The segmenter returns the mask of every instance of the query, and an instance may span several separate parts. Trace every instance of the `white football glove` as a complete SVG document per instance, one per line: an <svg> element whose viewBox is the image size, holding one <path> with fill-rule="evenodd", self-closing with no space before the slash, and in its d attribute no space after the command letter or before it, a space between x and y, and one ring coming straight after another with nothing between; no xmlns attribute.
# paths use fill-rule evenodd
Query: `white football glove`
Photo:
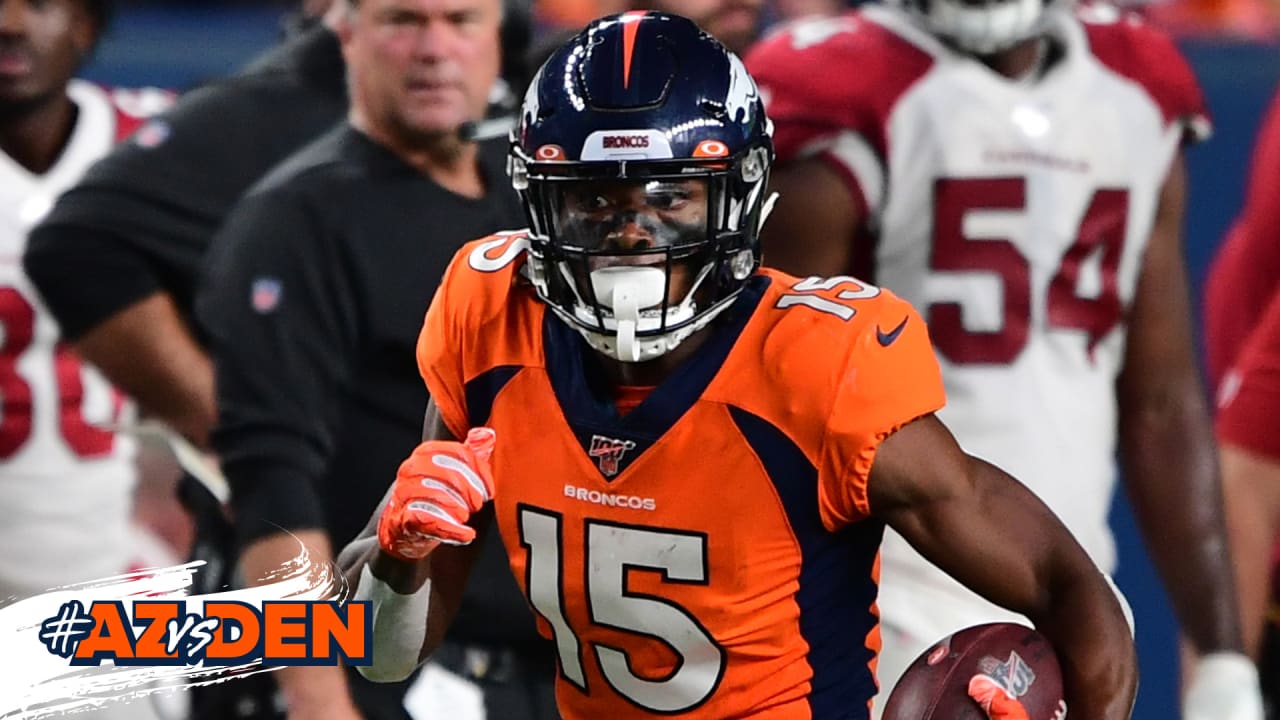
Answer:
<svg viewBox="0 0 1280 720"><path fill-rule="evenodd" d="M1257 670L1253 662L1243 654L1231 652L1218 652L1202 656L1197 663L1183 700L1183 720L1263 720L1264 712Z"/></svg>

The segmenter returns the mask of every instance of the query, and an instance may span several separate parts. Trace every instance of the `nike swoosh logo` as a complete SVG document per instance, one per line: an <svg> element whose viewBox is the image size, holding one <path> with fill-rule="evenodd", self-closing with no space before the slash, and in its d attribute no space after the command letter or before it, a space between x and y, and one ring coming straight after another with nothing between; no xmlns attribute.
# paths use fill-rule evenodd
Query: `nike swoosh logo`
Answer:
<svg viewBox="0 0 1280 720"><path fill-rule="evenodd" d="M877 326L877 340L882 347L887 347L895 342L904 329L910 317L905 317L901 323L890 332L886 333Z"/></svg>

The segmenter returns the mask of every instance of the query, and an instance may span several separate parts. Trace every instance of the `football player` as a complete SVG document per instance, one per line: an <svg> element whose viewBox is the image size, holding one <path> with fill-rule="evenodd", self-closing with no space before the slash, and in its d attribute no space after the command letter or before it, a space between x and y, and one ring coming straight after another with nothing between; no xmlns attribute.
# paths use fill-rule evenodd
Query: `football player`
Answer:
<svg viewBox="0 0 1280 720"><path fill-rule="evenodd" d="M801 276L848 274L880 283L920 308L930 328L950 401L939 414L964 449L1028 481L1105 572L1115 570L1115 547L1108 521L1119 449L1127 490L1185 632L1203 658L1191 675L1185 701L1189 718L1261 718L1256 674L1242 647L1208 414L1194 359L1181 239L1186 183L1181 147L1206 136L1210 127L1200 90L1186 62L1167 36L1108 6L1049 0L905 0L831 18L798 23L757 45L746 61L758 78L777 129L779 207L764 237L765 263ZM930 565L900 536L889 533L881 562L885 652L879 669L886 689L916 654L938 638L964 626L1010 618Z"/></svg>
<svg viewBox="0 0 1280 720"><path fill-rule="evenodd" d="M1280 705L1280 647L1275 604L1279 587L1275 570L1279 560L1277 541L1280 530L1280 445L1275 428L1280 427L1280 292L1276 293L1260 319L1257 327L1240 349L1220 389L1217 427L1232 544L1236 556L1242 618L1246 625L1246 649L1261 662L1263 690L1272 709Z"/></svg>
<svg viewBox="0 0 1280 720"><path fill-rule="evenodd" d="M598 20L550 57L528 90L509 165L531 227L470 243L458 253L431 305L419 342L418 363L431 394L423 442L402 466L382 508L339 560L360 597L374 602L374 661L366 674L389 681L404 676L433 651L455 610L480 535L497 522L518 579L559 654L558 706L565 718L647 718L682 713L709 718L866 719L875 690L877 551L885 524L893 526L930 558L987 598L1030 616L1062 655L1073 715L1101 720L1127 718L1137 684L1134 650L1120 605L1102 575L1051 512L1002 471L962 452L934 414L944 403L940 374L921 317L890 293L848 277L799 279L759 267L758 230L767 212L766 187L773 152L768 122L754 83L738 58L686 19L661 13L631 13ZM1016 704L983 692L992 717L1017 718Z"/></svg>
<svg viewBox="0 0 1280 720"><path fill-rule="evenodd" d="M1206 282L1204 318L1207 366L1218 396L1217 435L1219 441L1228 523L1231 532L1246 650L1259 659L1263 692L1271 708L1280 707L1280 613L1276 613L1280 577L1275 572L1280 556L1275 555L1280 527L1280 425L1280 295L1280 246L1274 241L1280 231L1280 206L1276 202L1280 164L1280 93L1273 100L1252 157L1252 167L1244 207L1216 255Z"/></svg>
<svg viewBox="0 0 1280 720"><path fill-rule="evenodd" d="M54 587L118 575L138 563L141 546L130 523L135 477L133 442L99 427L121 421L124 399L91 367L83 366L70 348L60 342L58 328L24 274L20 260L30 228L46 213L61 192L77 181L86 168L170 100L160 91L111 91L71 78L94 47L108 12L104 0L0 0L0 245L0 474L0 601L30 596ZM148 699L124 705L108 705L85 716L96 718L148 718L156 712Z"/></svg>
<svg viewBox="0 0 1280 720"><path fill-rule="evenodd" d="M92 0L0 0L0 197L0 237L7 260L0 264L0 323L4 328L0 351L0 539L0 596L25 596L62 584L121 573L128 564L128 522L134 478L132 442L98 427L119 421L125 403L93 369L82 365L70 349L59 342L57 325L44 309L19 263L29 230L51 206L58 194L76 181L85 169L169 100L160 91L110 91L72 77L93 48L105 16L105 3Z"/></svg>

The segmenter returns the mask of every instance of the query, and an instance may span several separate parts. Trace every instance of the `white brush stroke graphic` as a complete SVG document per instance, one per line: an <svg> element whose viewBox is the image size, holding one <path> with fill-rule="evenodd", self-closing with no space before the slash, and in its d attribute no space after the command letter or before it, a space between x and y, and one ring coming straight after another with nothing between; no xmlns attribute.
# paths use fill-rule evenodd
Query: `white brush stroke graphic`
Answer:
<svg viewBox="0 0 1280 720"><path fill-rule="evenodd" d="M51 653L39 638L41 623L57 615L65 602L79 600L87 609L94 601L121 600L131 617L133 600L182 599L188 613L203 614L204 601L241 601L259 608L265 600L336 600L344 603L350 592L344 578L331 563L315 564L300 542L300 554L264 579L257 587L200 595L186 594L203 560L170 567L154 568L61 588L0 607L0 720L33 720L100 707L104 704L184 687L204 686L279 668L261 665L261 659L246 664L227 666L186 665L139 667L70 667L67 660Z"/></svg>

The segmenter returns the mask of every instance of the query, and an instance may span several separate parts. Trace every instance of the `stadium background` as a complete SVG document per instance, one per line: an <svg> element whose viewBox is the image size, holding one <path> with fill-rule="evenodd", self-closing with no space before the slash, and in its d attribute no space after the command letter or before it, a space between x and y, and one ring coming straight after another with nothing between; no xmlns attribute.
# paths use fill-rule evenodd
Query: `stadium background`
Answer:
<svg viewBox="0 0 1280 720"><path fill-rule="evenodd" d="M230 72L280 36L286 4L178 3L120 4L110 30L83 76L106 85L135 86L149 85L180 90ZM1280 43L1198 38L1181 42L1203 85L1215 118L1216 133L1210 142L1191 151L1189 161L1192 188L1187 223L1187 252L1196 299L1211 255L1239 207L1251 148L1260 120L1280 76ZM1118 497L1113 512L1120 548L1119 583L1135 607L1142 674L1135 719L1177 718L1177 677L1175 628L1169 607L1145 553L1123 497Z"/></svg>

